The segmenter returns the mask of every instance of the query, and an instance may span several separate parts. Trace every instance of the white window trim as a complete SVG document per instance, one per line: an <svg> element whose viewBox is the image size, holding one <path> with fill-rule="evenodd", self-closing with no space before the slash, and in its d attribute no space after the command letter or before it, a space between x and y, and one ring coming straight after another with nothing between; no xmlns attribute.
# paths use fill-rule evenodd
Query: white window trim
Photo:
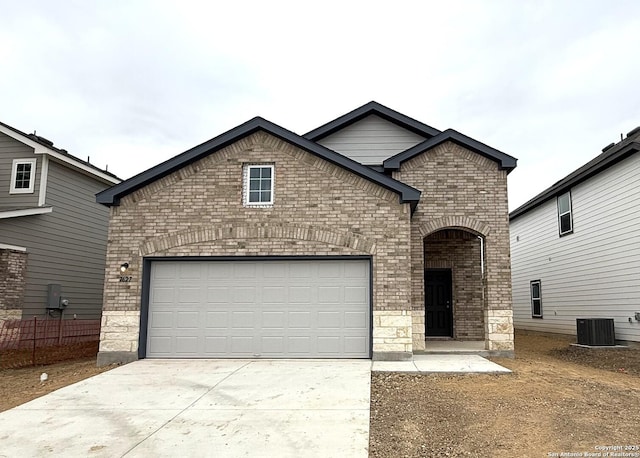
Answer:
<svg viewBox="0 0 640 458"><path fill-rule="evenodd" d="M557 203L558 225L559 235L562 236L567 235L573 233L573 225L572 204L572 200L571 191L562 194L557 197ZM569 210L563 213L560 213L559 202L561 197L566 196L564 195L568 195L569 201ZM569 214L570 226L571 226L569 230L563 232L562 230L561 217L568 214Z"/></svg>
<svg viewBox="0 0 640 458"><path fill-rule="evenodd" d="M41 172L39 189L39 193L38 206L43 207L46 201L46 194L48 177L49 159L47 155L43 155L42 157Z"/></svg>
<svg viewBox="0 0 640 458"><path fill-rule="evenodd" d="M541 280L535 280L530 282L530 287L531 309L531 314L532 318L543 318L543 310L541 286ZM540 301L540 312L537 316L534 312L534 299ZM534 298L533 293L533 284L538 284L539 297Z"/></svg>
<svg viewBox="0 0 640 458"><path fill-rule="evenodd" d="M33 193L35 188L36 166L37 159L33 158L34 159L29 158L27 159L14 159L12 164L12 168L10 188L10 194L22 194ZM19 189L15 188L15 184L17 173L17 168L19 164L27 164L31 164L31 170L29 188Z"/></svg>
<svg viewBox="0 0 640 458"><path fill-rule="evenodd" d="M243 171L243 206L248 207L272 207L274 203L275 199L274 191L275 187L275 165L271 163L253 163L249 164L244 164ZM249 196L250 188L249 184L250 170L253 168L271 168L271 183L270 194L271 198L269 202L249 202Z"/></svg>

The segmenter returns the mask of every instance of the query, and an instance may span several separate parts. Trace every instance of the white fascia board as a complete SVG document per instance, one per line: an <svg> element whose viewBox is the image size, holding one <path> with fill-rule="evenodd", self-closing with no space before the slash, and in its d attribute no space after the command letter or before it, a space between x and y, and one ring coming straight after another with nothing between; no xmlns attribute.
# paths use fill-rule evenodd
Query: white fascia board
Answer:
<svg viewBox="0 0 640 458"><path fill-rule="evenodd" d="M0 249L4 249L18 251L26 252L28 248L24 247L18 246L0 243Z"/></svg>
<svg viewBox="0 0 640 458"><path fill-rule="evenodd" d="M16 210L0 211L0 219L13 218L17 217L37 215L50 213L53 211L53 207L37 207L35 208L22 209Z"/></svg>
<svg viewBox="0 0 640 458"><path fill-rule="evenodd" d="M34 152L38 154L46 153L48 149L44 146L32 140L28 137L19 134L10 129L9 129L2 125L0 125L0 132L34 149Z"/></svg>
<svg viewBox="0 0 640 458"><path fill-rule="evenodd" d="M71 165L76 168L111 184L117 184L122 181L109 175L103 173L98 170L88 166L81 162L42 145L32 140L28 137L20 134L4 126L0 125L0 132L19 141L28 146L33 148L35 154L45 154L61 162Z"/></svg>
<svg viewBox="0 0 640 458"><path fill-rule="evenodd" d="M52 150L47 149L46 151L35 151L36 154L45 154L59 162L65 163L81 171L91 175L98 178L111 184L117 184L122 181L111 176L105 174L96 169L90 167L83 163L73 159L65 155Z"/></svg>

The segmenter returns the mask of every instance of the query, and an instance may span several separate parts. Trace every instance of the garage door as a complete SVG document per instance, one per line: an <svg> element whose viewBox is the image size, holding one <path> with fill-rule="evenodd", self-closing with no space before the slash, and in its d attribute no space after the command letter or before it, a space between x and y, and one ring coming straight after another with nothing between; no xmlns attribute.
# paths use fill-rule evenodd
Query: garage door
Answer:
<svg viewBox="0 0 640 458"><path fill-rule="evenodd" d="M147 357L168 358L368 358L370 354L370 317L369 260L336 260L184 261L152 261L148 312Z"/></svg>

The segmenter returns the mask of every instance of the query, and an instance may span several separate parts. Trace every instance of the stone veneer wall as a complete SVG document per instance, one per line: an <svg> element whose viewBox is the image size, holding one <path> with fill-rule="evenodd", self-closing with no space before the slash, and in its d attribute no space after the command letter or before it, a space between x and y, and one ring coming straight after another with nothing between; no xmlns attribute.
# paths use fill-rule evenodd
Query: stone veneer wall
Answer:
<svg viewBox="0 0 640 458"><path fill-rule="evenodd" d="M8 319L20 319L22 315L26 277L27 257L27 252L10 249L0 249L0 323Z"/></svg>
<svg viewBox="0 0 640 458"><path fill-rule="evenodd" d="M397 194L265 133L258 132L148 185L121 199L120 205L111 208L108 242L99 364L136 359L138 347L143 256L369 255L373 256L373 356L400 358L411 355L410 209L408 204L400 204ZM274 206L266 208L249 208L242 205L242 167L247 164L268 163L275 164ZM127 261L132 282L119 283L119 266Z"/></svg>
<svg viewBox="0 0 640 458"><path fill-rule="evenodd" d="M412 274L413 336L414 350L424 349L424 338L419 333L424 333L424 238L436 231L448 228L469 230L484 237L485 251L485 297L486 305L484 313L485 348L492 351L513 352L513 333L507 189L507 174L496 162L451 142L446 142L403 163L399 171L393 173L395 178L422 191L421 201L412 218L411 251Z"/></svg>
<svg viewBox="0 0 640 458"><path fill-rule="evenodd" d="M481 263L481 244L477 236L465 231L446 229L432 234L426 237L424 242L425 260L425 268L451 268L452 274L453 317L453 338L460 340L484 340L484 316L483 283ZM421 336L424 340L424 329Z"/></svg>

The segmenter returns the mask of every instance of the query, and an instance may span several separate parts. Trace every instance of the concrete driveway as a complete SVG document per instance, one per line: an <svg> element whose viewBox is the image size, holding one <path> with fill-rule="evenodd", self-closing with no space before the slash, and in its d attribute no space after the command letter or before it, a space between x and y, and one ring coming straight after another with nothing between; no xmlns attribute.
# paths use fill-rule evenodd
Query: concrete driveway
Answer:
<svg viewBox="0 0 640 458"><path fill-rule="evenodd" d="M277 457L323 456L366 457L368 452L371 360L243 360L141 360L82 381L0 414L0 456L70 456L147 457L151 456L228 457L254 456Z"/></svg>

